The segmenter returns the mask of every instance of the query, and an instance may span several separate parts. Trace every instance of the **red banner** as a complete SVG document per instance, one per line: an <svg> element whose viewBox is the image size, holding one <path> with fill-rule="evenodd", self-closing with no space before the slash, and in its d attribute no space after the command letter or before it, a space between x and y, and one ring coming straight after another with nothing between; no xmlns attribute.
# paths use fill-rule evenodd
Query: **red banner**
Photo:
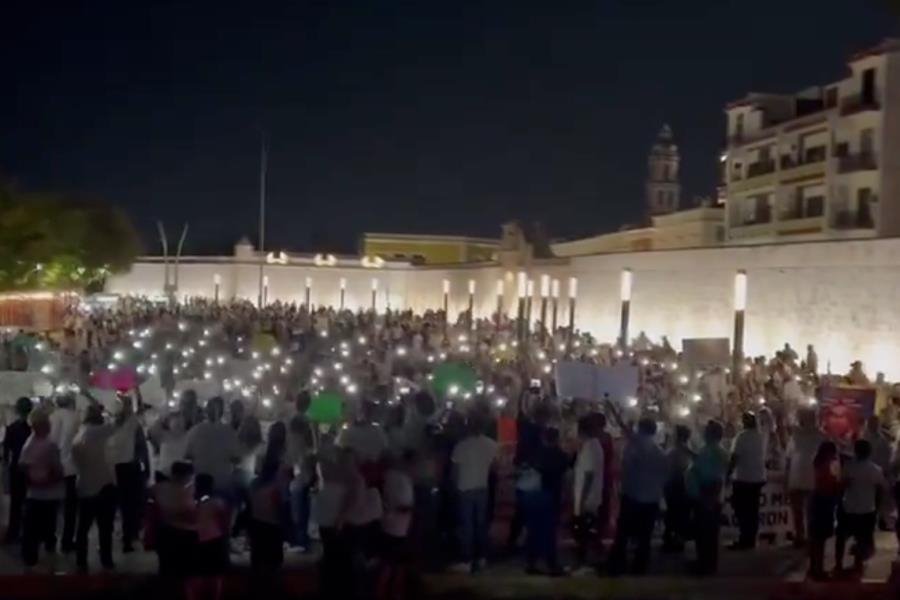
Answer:
<svg viewBox="0 0 900 600"><path fill-rule="evenodd" d="M842 442L849 442L855 439L863 429L866 419L874 413L876 390L870 387L846 386L821 387L819 391L820 413L822 427L826 434Z"/></svg>

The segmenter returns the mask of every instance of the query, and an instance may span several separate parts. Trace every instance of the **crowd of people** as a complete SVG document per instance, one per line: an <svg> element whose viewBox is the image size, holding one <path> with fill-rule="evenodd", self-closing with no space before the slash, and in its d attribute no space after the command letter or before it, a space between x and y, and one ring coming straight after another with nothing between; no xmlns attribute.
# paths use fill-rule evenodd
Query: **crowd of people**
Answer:
<svg viewBox="0 0 900 600"><path fill-rule="evenodd" d="M344 597L407 595L417 569L443 567L475 573L500 552L490 552L492 534L505 527L506 553L522 552L527 573L561 576L580 568L610 575L645 574L652 564L654 531L662 523L662 552L681 553L690 541L696 553L688 568L699 576L717 573L726 501L731 505L738 535L730 547L744 552L757 546L761 492L775 464L783 468L793 517L792 544L809 549L809 577L826 579L825 545L835 537L834 575L859 574L874 550L875 528L893 526L893 497L900 503L897 454L892 446L897 418L893 389L880 375L871 383L858 362L845 374L820 373L815 349L809 346L803 359L787 344L772 357L748 358L735 373L723 365L695 369L664 339L654 344L642 333L626 346L599 343L584 333L520 326L505 318L447 320L442 312L350 312L275 303L260 310L246 302L219 303L197 298L172 307L132 297L109 309L73 310L63 331L36 336L20 333L4 340L0 357L6 369L26 369L36 356L55 355L55 392L48 398L19 398L6 425L3 443L10 501L6 542L19 543L26 568L38 564L40 550L74 552L79 570L89 570L89 532L97 527L100 566L114 569L112 548L117 513L124 554L139 546L156 551L161 575L222 575L247 550L253 570L267 572L281 568L286 551L304 553L320 545L322 586ZM833 439L817 417L816 389L839 382L874 386L886 400L856 435ZM555 366L564 361L638 367L639 384L633 397L566 398L556 395ZM133 371L138 383L103 399L95 388L98 372ZM439 388L434 376L440 364L464 364L477 381ZM313 407L327 391L340 393L342 418L320 419ZM149 401L140 382L158 379L163 401ZM568 562L558 549L569 531L576 550ZM853 538L853 568L845 569L847 541Z"/></svg>

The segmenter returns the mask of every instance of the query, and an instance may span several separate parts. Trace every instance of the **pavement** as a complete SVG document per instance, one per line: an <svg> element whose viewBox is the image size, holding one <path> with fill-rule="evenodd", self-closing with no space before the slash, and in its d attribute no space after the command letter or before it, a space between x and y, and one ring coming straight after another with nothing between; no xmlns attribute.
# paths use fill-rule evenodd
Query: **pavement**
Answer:
<svg viewBox="0 0 900 600"><path fill-rule="evenodd" d="M716 577L699 579L688 575L684 565L693 557L690 544L684 556L654 552L649 575L641 577L627 576L619 578L599 576L591 569L583 569L560 579L525 574L521 557L494 558L480 574L472 575L444 571L424 574L421 587L414 597L455 598L590 598L642 600L722 599L735 600L758 599L787 600L813 598L852 600L900 598L900 588L886 585L898 548L892 534L878 533L877 552L869 562L862 581L820 584L805 582L806 560L804 551L783 545L764 545L751 552L721 551L720 570ZM147 598L174 600L184 593L183 581L173 586L155 579L157 564L155 553L142 551L122 554L117 547L114 557L117 567L116 572L103 572L97 564L96 542L92 539L91 576L76 574L73 555L42 555L40 565L26 575L16 546L0 547L0 597L21 600L44 598L99 598L128 597L132 600ZM225 582L223 598L256 597L262 586L276 587L264 597L312 597L316 596L318 553L314 551L306 554L287 552L284 568L278 577L259 582L250 575L248 554L232 554L234 571ZM561 550L563 559L571 555L571 542L563 539ZM833 559L828 554L825 565L831 565Z"/></svg>

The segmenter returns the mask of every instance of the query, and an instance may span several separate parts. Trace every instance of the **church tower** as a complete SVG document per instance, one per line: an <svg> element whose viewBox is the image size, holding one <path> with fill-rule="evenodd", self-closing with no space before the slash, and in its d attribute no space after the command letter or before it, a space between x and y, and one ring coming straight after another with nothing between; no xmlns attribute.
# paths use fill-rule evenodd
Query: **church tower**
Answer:
<svg viewBox="0 0 900 600"><path fill-rule="evenodd" d="M649 216L668 214L679 209L681 187L679 181L679 154L677 146L674 142L672 132L668 124L664 124L660 131L648 157L648 177L646 183L646 208Z"/></svg>

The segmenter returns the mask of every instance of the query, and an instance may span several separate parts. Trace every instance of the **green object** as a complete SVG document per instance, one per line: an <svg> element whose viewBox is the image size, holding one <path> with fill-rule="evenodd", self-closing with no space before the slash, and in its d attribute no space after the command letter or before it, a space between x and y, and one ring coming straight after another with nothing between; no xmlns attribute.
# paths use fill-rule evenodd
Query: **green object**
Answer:
<svg viewBox="0 0 900 600"><path fill-rule="evenodd" d="M308 409L306 415L310 421L329 424L338 423L343 420L343 408L344 400L340 393L333 391L324 391L313 396Z"/></svg>
<svg viewBox="0 0 900 600"><path fill-rule="evenodd" d="M432 383L434 391L439 397L443 397L460 396L466 393L474 393L476 388L477 376L474 370L465 363L449 362L440 365L434 370Z"/></svg>

